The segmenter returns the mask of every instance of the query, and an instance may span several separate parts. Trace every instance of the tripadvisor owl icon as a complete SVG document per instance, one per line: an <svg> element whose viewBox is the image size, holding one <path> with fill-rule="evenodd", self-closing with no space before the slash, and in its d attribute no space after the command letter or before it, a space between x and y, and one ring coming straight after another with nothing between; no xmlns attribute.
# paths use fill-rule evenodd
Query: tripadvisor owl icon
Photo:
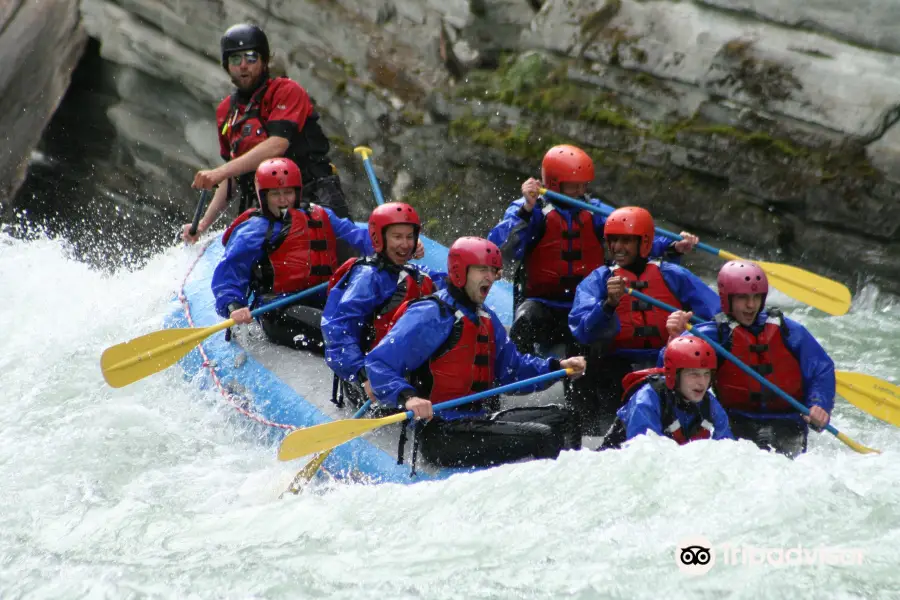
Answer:
<svg viewBox="0 0 900 600"><path fill-rule="evenodd" d="M699 536L696 536L684 539L676 545L675 552L675 558L678 569L687 574L694 575L702 575L708 573L715 564L715 551L711 543L706 538Z"/></svg>

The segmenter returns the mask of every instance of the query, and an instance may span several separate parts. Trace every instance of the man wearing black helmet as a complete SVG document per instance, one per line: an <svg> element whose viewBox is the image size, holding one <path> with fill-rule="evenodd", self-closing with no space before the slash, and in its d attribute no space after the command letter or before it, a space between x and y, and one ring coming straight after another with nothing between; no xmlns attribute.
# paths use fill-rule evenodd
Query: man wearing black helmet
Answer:
<svg viewBox="0 0 900 600"><path fill-rule="evenodd" d="M189 234L190 223L184 226L182 238L193 244L226 208L231 193L236 190L240 199L238 214L255 204L254 174L261 161L277 157L289 158L299 166L303 182L303 200L329 207L340 217L349 218L349 212L339 180L328 158L329 142L318 122L319 117L306 91L297 83L286 77L271 78L269 71L270 47L265 33L256 25L238 24L229 28L221 39L222 64L236 87L235 92L220 103L216 112L221 154L226 163L215 168L196 172L192 188L211 189L218 185L214 197L199 224L196 237Z"/></svg>

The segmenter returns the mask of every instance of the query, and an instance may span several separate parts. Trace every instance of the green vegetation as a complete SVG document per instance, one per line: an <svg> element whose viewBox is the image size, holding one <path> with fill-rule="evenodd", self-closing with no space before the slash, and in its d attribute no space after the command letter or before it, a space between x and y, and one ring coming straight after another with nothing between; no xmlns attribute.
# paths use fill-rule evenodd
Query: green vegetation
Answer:
<svg viewBox="0 0 900 600"><path fill-rule="evenodd" d="M568 78L568 71L577 61L556 59L538 52L531 52L518 56L504 56L497 71L473 71L467 74L466 82L455 89L453 94L457 99L499 103L518 108L529 118L514 126L500 125L487 118L470 114L453 120L450 125L450 136L466 138L475 144L500 150L519 158L539 161L546 149L558 143L572 143L569 139L552 132L552 116L602 127L621 129L634 136L673 143L686 136L717 136L735 140L750 151L755 150L791 160L803 160L821 167L823 181L850 170L855 176L870 177L876 173L864 155L849 157L844 153L813 149L763 131L748 130L726 124L706 123L694 118L673 122L643 122L612 93ZM775 73L766 65L756 64L757 87L777 88L789 83L790 73ZM740 62L747 63L754 60L747 55L752 48L752 41L736 39L724 45L723 51ZM587 149L600 165L625 165L628 157L619 152ZM635 73L632 80L646 88L666 88L658 80L645 73ZM657 172L633 172L628 177L659 178Z"/></svg>

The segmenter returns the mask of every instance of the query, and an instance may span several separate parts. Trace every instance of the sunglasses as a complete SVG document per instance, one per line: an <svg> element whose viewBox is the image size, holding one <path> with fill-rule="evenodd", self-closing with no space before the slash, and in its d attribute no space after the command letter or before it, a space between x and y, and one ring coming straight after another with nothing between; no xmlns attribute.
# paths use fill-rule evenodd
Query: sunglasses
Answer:
<svg viewBox="0 0 900 600"><path fill-rule="evenodd" d="M228 63L232 66L239 66L245 58L248 64L255 64L260 58L260 54L254 50L249 50L243 52L233 53L228 56Z"/></svg>

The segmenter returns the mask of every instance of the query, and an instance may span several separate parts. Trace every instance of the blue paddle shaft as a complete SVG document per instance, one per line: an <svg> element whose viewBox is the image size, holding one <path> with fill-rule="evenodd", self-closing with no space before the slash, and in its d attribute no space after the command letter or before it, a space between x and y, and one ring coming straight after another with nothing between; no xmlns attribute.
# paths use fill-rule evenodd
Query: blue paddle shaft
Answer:
<svg viewBox="0 0 900 600"><path fill-rule="evenodd" d="M366 412L369 408L372 402L369 398L359 409L352 417L354 419L358 419L362 417Z"/></svg>
<svg viewBox="0 0 900 600"><path fill-rule="evenodd" d="M558 379L567 375L566 369L562 369L542 375L516 382L453 400L438 403L433 406L433 411L436 412L466 404L508 392L513 391L547 381ZM406 414L409 419L415 418L413 411L407 411Z"/></svg>
<svg viewBox="0 0 900 600"><path fill-rule="evenodd" d="M254 310L250 313L253 318L277 308L294 303L299 300L307 296L326 290L328 284L325 282L302 291L285 297L265 305Z"/></svg>
<svg viewBox="0 0 900 600"><path fill-rule="evenodd" d="M369 158L365 157L363 160L364 167L368 176L373 194L378 205L384 204L384 199L378 182Z"/></svg>
<svg viewBox="0 0 900 600"><path fill-rule="evenodd" d="M696 336L710 344L717 352L732 362L744 372L775 393L804 415L809 415L809 409L753 370L726 349L693 327L688 329ZM633 290L629 288L628 294L666 311L674 312L678 309L640 292ZM838 430L829 424L824 428L837 436ZM692 318L696 323L696 316Z"/></svg>
<svg viewBox="0 0 900 600"><path fill-rule="evenodd" d="M593 212L608 216L613 212L603 207L590 204L548 189L545 193L547 197ZM680 234L675 233L656 226L655 231L664 236L677 241L683 239ZM696 248L715 255L719 255L720 250L701 242L696 245Z"/></svg>

